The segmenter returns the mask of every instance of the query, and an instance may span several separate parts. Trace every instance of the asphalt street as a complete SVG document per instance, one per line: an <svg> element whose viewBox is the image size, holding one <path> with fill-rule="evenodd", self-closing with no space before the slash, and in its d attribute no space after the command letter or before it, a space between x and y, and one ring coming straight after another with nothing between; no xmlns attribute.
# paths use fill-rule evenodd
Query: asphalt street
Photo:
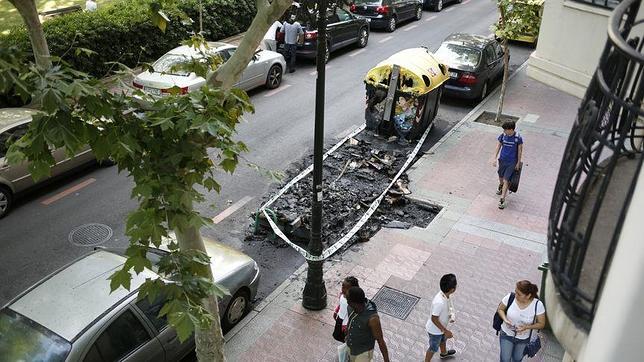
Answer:
<svg viewBox="0 0 644 362"><path fill-rule="evenodd" d="M125 173L118 174L116 167L91 167L47 185L18 200L12 213L0 221L0 306L48 274L90 251L92 247L82 247L71 244L67 237L73 229L84 224L99 222L113 228L113 236L103 245L117 247L128 245L124 231L127 214L137 206L130 198L132 183ZM325 138L328 144L332 144L348 130L364 122L364 76L369 69L395 52L411 47L426 46L435 51L445 37L455 32L490 34L489 28L498 15L493 1L485 0L465 0L460 4L449 5L440 13L425 11L420 21L401 24L395 33L372 31L368 46L363 49L352 47L332 53L327 69ZM250 93L256 112L245 116L245 122L238 127L238 138L249 146L248 160L267 169L283 171L293 162L309 154L312 150L316 72L314 62L300 61L297 72L286 75L280 88L270 91L261 88ZM218 223L203 229L203 234L242 250L257 260L263 272L258 297L263 298L305 261L298 253L289 248L277 248L269 244L243 241L251 222L249 215L260 206L260 202L271 186L271 181L253 169L241 165L233 175L224 174L218 175L223 192L207 194L207 202L197 206L202 214L216 219ZM425 149L432 145L475 106L471 103L444 99ZM526 60L533 49L527 45L513 44L511 51L511 70L515 69Z"/></svg>

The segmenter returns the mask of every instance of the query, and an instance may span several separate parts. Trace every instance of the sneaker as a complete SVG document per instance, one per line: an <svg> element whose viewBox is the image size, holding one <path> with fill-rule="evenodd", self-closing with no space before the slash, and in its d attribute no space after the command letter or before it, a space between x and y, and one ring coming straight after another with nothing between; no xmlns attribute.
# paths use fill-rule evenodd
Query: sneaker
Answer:
<svg viewBox="0 0 644 362"><path fill-rule="evenodd" d="M440 356L441 359L444 359L453 357L456 353L457 352L453 349L449 349L445 354L441 353Z"/></svg>
<svg viewBox="0 0 644 362"><path fill-rule="evenodd" d="M496 195L500 195L502 194L502 190L503 186L501 183L498 187L497 192L496 190Z"/></svg>
<svg viewBox="0 0 644 362"><path fill-rule="evenodd" d="M505 199L501 198L499 202L498 207L500 209L504 209L506 207L506 203Z"/></svg>

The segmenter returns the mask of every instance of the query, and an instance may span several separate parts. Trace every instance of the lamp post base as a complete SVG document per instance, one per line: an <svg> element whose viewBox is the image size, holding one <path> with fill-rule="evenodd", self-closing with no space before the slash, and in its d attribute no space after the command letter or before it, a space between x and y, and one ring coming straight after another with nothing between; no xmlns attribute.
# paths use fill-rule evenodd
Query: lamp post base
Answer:
<svg viewBox="0 0 644 362"><path fill-rule="evenodd" d="M312 310L321 310L325 308L327 304L327 294L325 284L323 277L323 261L308 261L308 267L306 283L304 288L302 304L305 309Z"/></svg>

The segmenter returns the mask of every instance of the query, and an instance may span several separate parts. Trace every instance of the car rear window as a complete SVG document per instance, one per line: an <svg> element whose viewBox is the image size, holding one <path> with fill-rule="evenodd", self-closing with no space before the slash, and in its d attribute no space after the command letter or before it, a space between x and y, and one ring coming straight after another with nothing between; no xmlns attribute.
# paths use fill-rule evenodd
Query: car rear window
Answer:
<svg viewBox="0 0 644 362"><path fill-rule="evenodd" d="M56 362L65 360L71 349L71 344L66 340L33 321L9 309L0 310L0 353L1 359L9 361L41 361Z"/></svg>
<svg viewBox="0 0 644 362"><path fill-rule="evenodd" d="M475 67L479 64L481 57L481 50L470 48L453 44L442 44L435 54L437 58L443 62L453 66L462 66Z"/></svg>
<svg viewBox="0 0 644 362"><path fill-rule="evenodd" d="M166 54L163 56L153 64L153 68L155 72L177 75L187 76L189 72L183 70L177 69L172 68L183 63L189 63L189 59L186 55L172 54Z"/></svg>
<svg viewBox="0 0 644 362"><path fill-rule="evenodd" d="M357 0L353 2L357 5L359 4L361 5L365 4L370 5L370 4L377 5L381 4L384 0Z"/></svg>

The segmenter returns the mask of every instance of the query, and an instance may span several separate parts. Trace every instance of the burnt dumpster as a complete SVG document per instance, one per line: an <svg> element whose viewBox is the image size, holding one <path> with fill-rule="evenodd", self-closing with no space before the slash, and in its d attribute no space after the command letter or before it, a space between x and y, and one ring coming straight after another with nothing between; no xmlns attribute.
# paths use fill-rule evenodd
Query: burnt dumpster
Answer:
<svg viewBox="0 0 644 362"><path fill-rule="evenodd" d="M365 114L366 128L380 135L387 137L395 136L402 140L410 141L419 139L432 124L437 113L440 102L443 83L449 79L448 68L439 62L427 48L411 48L396 53L387 59L381 62L369 71L364 80L366 87L366 107Z"/></svg>

